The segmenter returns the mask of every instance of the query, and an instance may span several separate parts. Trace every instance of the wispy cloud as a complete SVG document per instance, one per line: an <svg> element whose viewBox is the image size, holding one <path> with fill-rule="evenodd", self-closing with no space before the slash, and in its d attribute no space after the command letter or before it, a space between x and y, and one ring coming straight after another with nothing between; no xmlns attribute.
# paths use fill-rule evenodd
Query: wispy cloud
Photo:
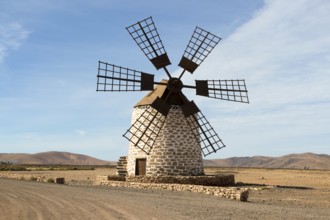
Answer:
<svg viewBox="0 0 330 220"><path fill-rule="evenodd" d="M86 131L78 129L76 129L75 132L81 136L85 136L86 135Z"/></svg>
<svg viewBox="0 0 330 220"><path fill-rule="evenodd" d="M0 21L0 63L3 62L3 61L7 54L9 50L16 49L18 49L26 38L28 37L29 33L29 31L24 28L20 23L13 21L9 21L9 22L5 19L4 21Z"/></svg>
<svg viewBox="0 0 330 220"><path fill-rule="evenodd" d="M244 106L234 103L220 103L215 104L215 100L201 100L206 106L217 108L221 114L214 119L220 123L222 128L231 127L227 137L233 139L254 135L255 139L250 143L236 142L242 146L249 147L260 145L276 146L276 139L284 138L289 136L297 138L309 135L322 133L330 130L330 121L327 111L330 101L330 29L325 27L330 27L330 2L322 1L290 1L281 0L277 1L266 1L264 7L256 13L252 19L234 32L228 39L224 39L209 59L199 70L203 74L197 75L201 79L230 79L245 78L251 102L250 106ZM263 141L256 136L263 135ZM329 144L329 138L322 141ZM241 134L234 133L235 128Z"/></svg>

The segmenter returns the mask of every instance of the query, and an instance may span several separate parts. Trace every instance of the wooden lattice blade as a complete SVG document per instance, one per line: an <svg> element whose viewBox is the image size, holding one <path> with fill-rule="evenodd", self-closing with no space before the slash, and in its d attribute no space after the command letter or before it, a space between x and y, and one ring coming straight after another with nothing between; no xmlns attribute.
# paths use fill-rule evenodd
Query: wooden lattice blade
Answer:
<svg viewBox="0 0 330 220"><path fill-rule="evenodd" d="M225 100L245 103L249 103L249 101L245 83L245 80L196 80L196 94L199 95L208 97L213 98Z"/></svg>
<svg viewBox="0 0 330 220"><path fill-rule="evenodd" d="M156 139L163 126L168 113L170 109L170 106L166 104L166 102L159 98L156 98L154 102L150 105L145 107L144 111L126 132L123 136L131 142L132 144L148 154L149 154L152 149Z"/></svg>
<svg viewBox="0 0 330 220"><path fill-rule="evenodd" d="M140 48L143 52L157 69L163 68L171 64L159 35L156 27L151 16L134 24L126 28L129 33Z"/></svg>
<svg viewBox="0 0 330 220"><path fill-rule="evenodd" d="M139 148L146 153L149 154L152 149L156 139L164 124L166 117L159 112L155 109L149 106L132 125L126 132L123 136L131 142L135 146Z"/></svg>
<svg viewBox="0 0 330 220"><path fill-rule="evenodd" d="M198 143L200 144L201 150L204 156L206 156L212 153L216 153L219 150L225 146L220 138L203 114L193 102L189 102L181 107L185 116L188 124Z"/></svg>
<svg viewBox="0 0 330 220"><path fill-rule="evenodd" d="M190 40L180 61L179 66L191 73L193 73L197 68L204 60L218 43L222 39L201 28L197 27L196 27Z"/></svg>
<svg viewBox="0 0 330 220"><path fill-rule="evenodd" d="M154 84L154 75L131 69L99 61L97 80L97 91L144 91L153 90Z"/></svg>

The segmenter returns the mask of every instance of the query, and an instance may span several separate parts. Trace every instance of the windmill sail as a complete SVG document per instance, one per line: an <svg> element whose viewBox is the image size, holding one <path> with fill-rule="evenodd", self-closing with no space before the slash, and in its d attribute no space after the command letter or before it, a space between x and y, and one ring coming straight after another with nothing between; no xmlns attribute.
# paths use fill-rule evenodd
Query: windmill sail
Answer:
<svg viewBox="0 0 330 220"><path fill-rule="evenodd" d="M150 18L145 19L134 24L126 28L127 30L143 52L153 64L157 70L171 64L164 47L154 23L151 16Z"/></svg>
<svg viewBox="0 0 330 220"><path fill-rule="evenodd" d="M220 138L208 121L202 113L198 108L193 101L189 102L188 102L182 106L182 110L184 115L185 115L187 122L198 143L200 144L201 150L204 156L206 156L212 153L216 153L217 151L225 146Z"/></svg>
<svg viewBox="0 0 330 220"><path fill-rule="evenodd" d="M222 39L198 27L196 27L194 32L192 36L180 61L179 66L191 73L193 73L197 68L204 60L218 43L218 42Z"/></svg>
<svg viewBox="0 0 330 220"><path fill-rule="evenodd" d="M221 99L225 100L245 103L249 103L249 101L246 87L245 82L245 80L196 80L196 93L197 95L206 96L212 98Z"/></svg>
<svg viewBox="0 0 330 220"><path fill-rule="evenodd" d="M203 112L199 112L195 115L192 115L186 118L189 125L197 141L200 143L202 152L204 156L206 156L212 153L216 153L217 151L225 146L220 138L213 128L202 113Z"/></svg>
<svg viewBox="0 0 330 220"><path fill-rule="evenodd" d="M97 91L140 91L153 90L154 80L154 75L145 73L143 72L130 69L99 61L97 87Z"/></svg>
<svg viewBox="0 0 330 220"><path fill-rule="evenodd" d="M164 124L167 115L171 107L159 98L157 98L150 106L146 106L145 110L131 126L126 132L123 136L131 142L135 146L139 148L146 153L149 154Z"/></svg>

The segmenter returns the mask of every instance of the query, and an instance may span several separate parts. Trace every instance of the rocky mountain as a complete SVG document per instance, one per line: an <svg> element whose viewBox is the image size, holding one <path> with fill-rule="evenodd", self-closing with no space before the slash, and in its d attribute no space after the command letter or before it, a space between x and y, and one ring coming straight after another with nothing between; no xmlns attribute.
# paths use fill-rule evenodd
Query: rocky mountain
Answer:
<svg viewBox="0 0 330 220"><path fill-rule="evenodd" d="M26 164L47 165L51 165L49 164L58 165L109 165L111 161L106 161L80 154L76 154L67 152L57 152L53 151L51 152L46 152L33 154L19 153L0 153L0 161L5 162L11 162L17 164Z"/></svg>
<svg viewBox="0 0 330 220"><path fill-rule="evenodd" d="M243 157L233 157L225 159L220 159L204 160L204 165L207 166L235 167L244 167L267 168L279 168L302 169L313 169L330 170L330 155L325 154L303 153L301 154L291 154L279 157L267 157L263 156Z"/></svg>

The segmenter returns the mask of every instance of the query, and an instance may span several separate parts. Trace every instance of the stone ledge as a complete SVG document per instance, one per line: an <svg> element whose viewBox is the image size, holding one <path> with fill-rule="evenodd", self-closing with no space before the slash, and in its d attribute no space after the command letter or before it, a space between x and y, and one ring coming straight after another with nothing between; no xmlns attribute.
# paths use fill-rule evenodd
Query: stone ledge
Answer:
<svg viewBox="0 0 330 220"><path fill-rule="evenodd" d="M150 183L158 183L179 184L202 185L205 186L234 186L235 184L235 180L234 175L230 174L226 175L222 175L206 176L130 176L126 177L126 181L129 182Z"/></svg>
<svg viewBox="0 0 330 220"><path fill-rule="evenodd" d="M247 201L249 194L249 189L245 188L235 187L227 187L207 186L197 185L177 184L155 183L128 182L118 181L111 181L106 178L102 180L101 176L97 181L94 182L94 185L100 185L114 187L140 188L141 189L158 189L176 191L188 191L196 193L201 193L215 196L225 198L233 199L239 201Z"/></svg>
<svg viewBox="0 0 330 220"><path fill-rule="evenodd" d="M61 177L55 177L40 176L30 175L26 175L11 173L0 173L0 178L16 179L21 180L35 181L40 182L50 182L60 184L65 184L65 178Z"/></svg>

